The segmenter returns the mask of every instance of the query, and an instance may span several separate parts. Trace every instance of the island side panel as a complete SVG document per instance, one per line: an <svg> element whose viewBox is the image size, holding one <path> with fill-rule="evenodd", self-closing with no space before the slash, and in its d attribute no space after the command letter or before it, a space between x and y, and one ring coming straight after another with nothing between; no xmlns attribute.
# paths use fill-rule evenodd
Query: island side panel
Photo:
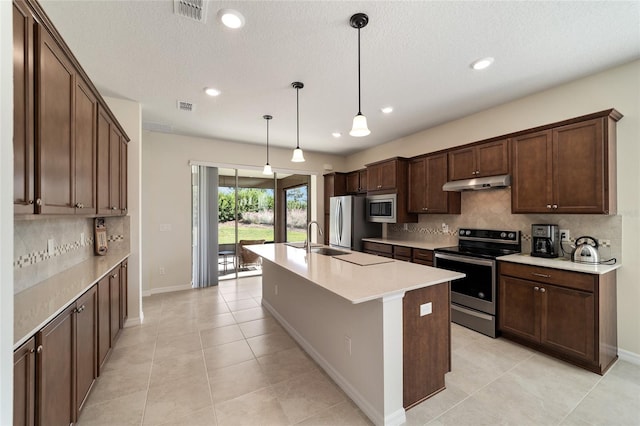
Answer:
<svg viewBox="0 0 640 426"><path fill-rule="evenodd" d="M445 388L445 374L450 371L451 353L450 296L450 283L448 282L407 292L403 301L403 332L404 336L403 353L404 377L404 407L408 409ZM421 315L421 305L424 310Z"/></svg>
<svg viewBox="0 0 640 426"><path fill-rule="evenodd" d="M405 419L401 396L393 398L397 403L385 404L385 392L402 396L402 385L393 390L388 382L385 388L384 308L393 312L392 304L400 305L395 310L401 313L401 298L386 304L376 300L359 304L354 304L269 261L264 258L262 279L263 289L263 303L311 356L315 359L375 424L400 424ZM401 368L402 359L401 348L397 348L397 358ZM400 318L397 334L401 334L401 322Z"/></svg>

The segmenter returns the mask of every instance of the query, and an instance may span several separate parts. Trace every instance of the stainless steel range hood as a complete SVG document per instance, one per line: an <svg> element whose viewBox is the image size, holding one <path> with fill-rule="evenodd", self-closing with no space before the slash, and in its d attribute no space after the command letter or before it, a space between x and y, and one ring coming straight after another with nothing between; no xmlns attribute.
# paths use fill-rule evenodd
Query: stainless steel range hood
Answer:
<svg viewBox="0 0 640 426"><path fill-rule="evenodd" d="M511 185L511 179L510 175L501 175L495 176L453 181L448 182L443 185L443 191L447 191L458 192L470 190L480 190L496 188L503 188Z"/></svg>

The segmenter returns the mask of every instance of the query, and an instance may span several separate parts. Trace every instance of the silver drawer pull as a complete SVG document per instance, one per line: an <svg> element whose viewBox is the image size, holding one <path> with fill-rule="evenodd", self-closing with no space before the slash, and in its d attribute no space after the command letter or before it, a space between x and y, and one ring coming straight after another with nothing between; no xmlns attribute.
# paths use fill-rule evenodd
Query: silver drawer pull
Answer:
<svg viewBox="0 0 640 426"><path fill-rule="evenodd" d="M537 286L536 285L533 289L535 290L533 291L538 291L541 289Z"/></svg>
<svg viewBox="0 0 640 426"><path fill-rule="evenodd" d="M551 275L542 274L538 273L530 273L534 276L545 278L551 278Z"/></svg>
<svg viewBox="0 0 640 426"><path fill-rule="evenodd" d="M542 293L546 292L546 289L544 288L540 288L540 292Z"/></svg>

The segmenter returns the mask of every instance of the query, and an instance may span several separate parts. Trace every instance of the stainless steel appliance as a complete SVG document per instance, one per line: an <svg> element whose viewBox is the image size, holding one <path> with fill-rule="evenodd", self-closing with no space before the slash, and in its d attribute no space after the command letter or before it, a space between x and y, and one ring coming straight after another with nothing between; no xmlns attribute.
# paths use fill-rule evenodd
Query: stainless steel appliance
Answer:
<svg viewBox="0 0 640 426"><path fill-rule="evenodd" d="M555 258L559 256L560 248L560 242L559 229L558 225L550 224L533 224L531 227L532 243L531 252L531 256L538 257Z"/></svg>
<svg viewBox="0 0 640 426"><path fill-rule="evenodd" d="M397 198L396 194L385 194L381 195L366 196L366 220L370 222L383 223L396 223L397 217Z"/></svg>
<svg viewBox="0 0 640 426"><path fill-rule="evenodd" d="M434 267L465 273L467 277L451 282L451 311L452 321L491 337L496 337L497 327L496 320L497 294L497 266L496 257L521 252L521 240L520 231L508 230L493 230L462 228L458 231L458 246L435 249Z"/></svg>
<svg viewBox="0 0 640 426"><path fill-rule="evenodd" d="M360 251L362 250L362 238L371 237L380 237L382 232L382 228L381 224L368 222L365 219L365 196L340 196L330 198L330 214L329 241L330 245Z"/></svg>
<svg viewBox="0 0 640 426"><path fill-rule="evenodd" d="M572 254L572 259L574 262L592 264L600 264L600 256L598 250L598 243L596 239L592 237L588 236L583 236L576 239L575 244L576 248Z"/></svg>

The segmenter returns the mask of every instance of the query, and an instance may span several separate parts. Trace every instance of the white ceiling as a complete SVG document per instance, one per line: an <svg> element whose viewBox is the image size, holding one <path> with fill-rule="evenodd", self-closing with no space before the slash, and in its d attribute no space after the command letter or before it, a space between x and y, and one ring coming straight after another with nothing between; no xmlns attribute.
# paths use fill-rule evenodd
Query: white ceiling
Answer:
<svg viewBox="0 0 640 426"><path fill-rule="evenodd" d="M271 113L270 144L294 148L296 135L296 94L290 83L299 80L306 85L300 92L300 145L306 151L346 154L376 145L611 67L640 58L640 1L437 1L209 1L205 25L173 14L173 0L137 1L42 0L43 7L102 94L141 102L143 126L173 133L265 145L266 126L261 116ZM372 134L361 139L347 135L357 108L357 31L348 24L351 14L367 12L370 22L362 31L362 111L367 117ZM240 30L227 29L215 17L220 8L237 8L244 16L247 24ZM479 72L469 68L471 62L486 55L496 57L493 67ZM177 99L195 103L195 112L187 113L176 109ZM223 91L218 98L210 98L202 92L207 85ZM379 108L390 105L396 110L385 116ZM344 135L337 140L330 135L337 131Z"/></svg>

